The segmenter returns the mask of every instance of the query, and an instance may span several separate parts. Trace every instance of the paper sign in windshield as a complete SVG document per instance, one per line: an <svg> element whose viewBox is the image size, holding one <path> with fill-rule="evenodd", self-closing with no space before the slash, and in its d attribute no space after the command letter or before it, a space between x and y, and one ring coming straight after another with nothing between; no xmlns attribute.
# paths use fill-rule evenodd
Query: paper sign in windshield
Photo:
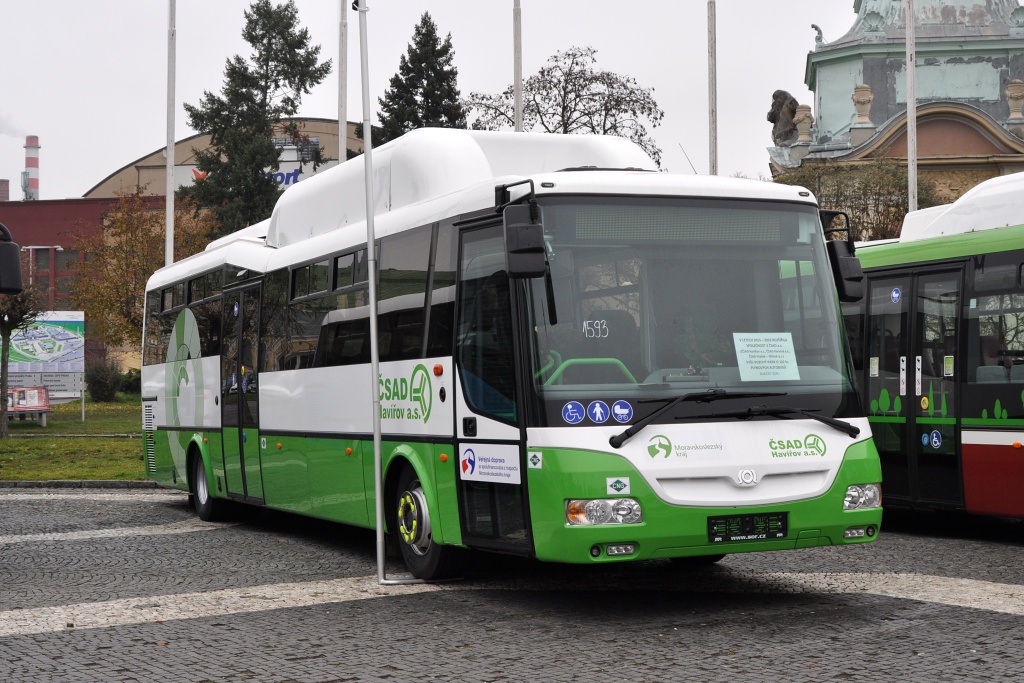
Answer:
<svg viewBox="0 0 1024 683"><path fill-rule="evenodd" d="M777 333L733 333L741 381L765 381L800 380L791 333L787 332Z"/></svg>

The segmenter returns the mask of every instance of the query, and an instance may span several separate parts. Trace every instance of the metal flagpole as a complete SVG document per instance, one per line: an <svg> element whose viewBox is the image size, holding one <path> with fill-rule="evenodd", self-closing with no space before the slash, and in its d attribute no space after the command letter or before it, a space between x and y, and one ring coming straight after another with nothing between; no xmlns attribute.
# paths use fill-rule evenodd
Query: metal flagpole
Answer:
<svg viewBox="0 0 1024 683"><path fill-rule="evenodd" d="M717 148L717 81L716 48L716 11L715 0L708 0L708 76L709 98L709 175L717 175L718 171Z"/></svg>
<svg viewBox="0 0 1024 683"><path fill-rule="evenodd" d="M166 136L165 229L165 267L174 263L174 185L175 105L176 32L176 0L168 0L169 14L167 52L167 123Z"/></svg>
<svg viewBox="0 0 1024 683"><path fill-rule="evenodd" d="M522 80L522 46L521 23L521 11L520 0L514 0L513 15L514 70L514 129L518 132L523 132L523 103Z"/></svg>
<svg viewBox="0 0 1024 683"><path fill-rule="evenodd" d="M339 21L339 51L337 68L338 72L338 112L339 134L339 151L338 164L343 163L347 157L347 82L348 64L347 60L348 44L348 27L347 14L349 0L340 0L339 5L340 16Z"/></svg>
<svg viewBox="0 0 1024 683"><path fill-rule="evenodd" d="M385 572L384 513L381 442L381 409L379 383L379 351L377 309L377 274L378 268L375 241L372 150L372 133L370 111L367 36L366 0L358 0L360 43L364 172L369 290L371 375L370 390L372 398L374 475L375 481L375 519L378 580L380 584L392 585L423 582L418 579L386 579Z"/></svg>
<svg viewBox="0 0 1024 683"><path fill-rule="evenodd" d="M906 39L907 126L908 193L908 211L917 211L918 203L917 170L917 131L916 98L916 39L915 30L916 16L914 4L914 0L907 0Z"/></svg>

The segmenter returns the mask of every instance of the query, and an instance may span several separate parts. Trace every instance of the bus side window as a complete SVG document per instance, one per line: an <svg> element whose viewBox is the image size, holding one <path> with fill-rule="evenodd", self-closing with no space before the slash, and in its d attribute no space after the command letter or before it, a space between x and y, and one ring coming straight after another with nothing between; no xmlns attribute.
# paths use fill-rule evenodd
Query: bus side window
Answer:
<svg viewBox="0 0 1024 683"><path fill-rule="evenodd" d="M287 343L287 330L286 325L289 276L287 268L268 273L263 290L261 317L262 321L261 338L261 351L259 359L259 372L283 370Z"/></svg>
<svg viewBox="0 0 1024 683"><path fill-rule="evenodd" d="M143 364L148 365L160 363L165 360L166 352L162 355L160 351L161 333L160 313L161 303L161 297L159 291L149 291L146 296L146 336L144 341Z"/></svg>
<svg viewBox="0 0 1024 683"><path fill-rule="evenodd" d="M463 255L457 341L457 355L467 402L475 411L505 420L514 420L516 416L515 393L515 369L512 342L512 329L509 280L504 268L504 243L501 226L464 234Z"/></svg>
<svg viewBox="0 0 1024 683"><path fill-rule="evenodd" d="M451 356L454 332L457 250L454 228L451 221L440 223L438 228L435 251L431 265L432 273L432 289L429 293L429 318L426 356Z"/></svg>
<svg viewBox="0 0 1024 683"><path fill-rule="evenodd" d="M330 300L326 296L290 303L287 319L288 341L284 364L284 369L299 369L312 367L323 318L326 312L327 302Z"/></svg>
<svg viewBox="0 0 1024 683"><path fill-rule="evenodd" d="M221 355L221 301L219 297L196 304L189 305L196 319L200 335L201 347L201 356L206 357Z"/></svg>
<svg viewBox="0 0 1024 683"><path fill-rule="evenodd" d="M966 329L968 342L967 381L973 384L1002 384L1012 382L1024 382L1024 293L1017 276L1020 268L1016 254L989 254L977 257L971 285L971 298ZM1008 417L1019 417L1020 409L1012 409L1010 401L1002 401L1009 410Z"/></svg>
<svg viewBox="0 0 1024 683"><path fill-rule="evenodd" d="M379 301L378 306L378 326L380 361L408 360L422 357L425 315L424 306L427 288L432 226L427 226L387 237L381 240Z"/></svg>
<svg viewBox="0 0 1024 683"><path fill-rule="evenodd" d="M370 362L370 335L368 309L364 306L360 311L353 310L354 316L348 319L331 322L321 328L318 346L318 366L338 366Z"/></svg>

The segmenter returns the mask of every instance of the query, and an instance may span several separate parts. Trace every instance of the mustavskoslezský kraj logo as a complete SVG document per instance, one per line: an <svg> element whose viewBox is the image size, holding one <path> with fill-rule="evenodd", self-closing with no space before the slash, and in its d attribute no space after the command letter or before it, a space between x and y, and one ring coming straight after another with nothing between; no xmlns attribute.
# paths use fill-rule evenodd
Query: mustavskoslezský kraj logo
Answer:
<svg viewBox="0 0 1024 683"><path fill-rule="evenodd" d="M666 437L662 435L655 435L648 441L647 450L650 456L654 458L660 455L667 458L672 453L672 445L670 440Z"/></svg>

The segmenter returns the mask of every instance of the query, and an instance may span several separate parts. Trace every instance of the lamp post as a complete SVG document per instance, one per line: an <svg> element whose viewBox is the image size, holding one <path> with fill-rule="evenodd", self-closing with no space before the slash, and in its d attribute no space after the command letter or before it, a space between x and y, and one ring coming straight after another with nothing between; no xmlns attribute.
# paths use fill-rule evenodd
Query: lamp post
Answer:
<svg viewBox="0 0 1024 683"><path fill-rule="evenodd" d="M717 55L716 42L716 11L715 0L708 0L708 77L709 99L709 175L718 175L717 142Z"/></svg>
<svg viewBox="0 0 1024 683"><path fill-rule="evenodd" d="M906 77L907 99L907 148L908 170L908 211L915 211L918 207L918 197L917 176L918 172L917 155L917 119L916 96L916 35L915 31L916 15L914 0L906 0Z"/></svg>

